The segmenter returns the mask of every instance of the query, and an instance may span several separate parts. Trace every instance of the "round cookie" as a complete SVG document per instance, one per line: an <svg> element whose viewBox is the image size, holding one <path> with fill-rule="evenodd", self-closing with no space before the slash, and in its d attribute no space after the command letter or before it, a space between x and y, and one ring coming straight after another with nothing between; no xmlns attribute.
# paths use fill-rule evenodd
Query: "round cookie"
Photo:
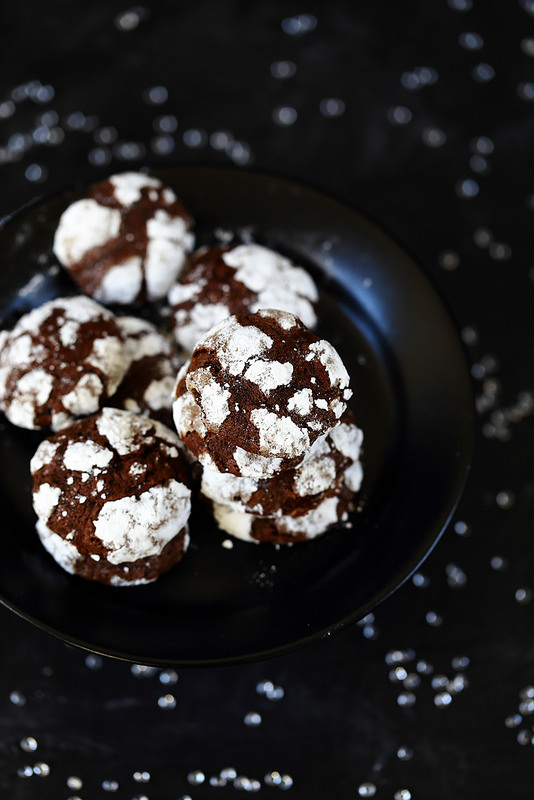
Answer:
<svg viewBox="0 0 534 800"><path fill-rule="evenodd" d="M78 417L95 413L107 398L113 394L127 371L130 362L123 335L112 313L88 297L80 296L55 299L44 304L20 318L12 330L0 332L0 408L12 423L23 428L36 429L47 427L57 430Z"/></svg>
<svg viewBox="0 0 534 800"><path fill-rule="evenodd" d="M172 394L176 379L176 375L183 362L171 338L162 332L151 322L134 316L117 317L118 324L125 337L126 348L130 358L130 366L118 389L107 404L117 408L122 408L160 420L169 427L174 428L172 412Z"/></svg>
<svg viewBox="0 0 534 800"><path fill-rule="evenodd" d="M79 421L41 442L32 459L30 467L33 477L33 505L38 518L37 531L45 548L66 571L88 579L116 586L129 586L151 582L181 559L188 545L187 527L191 506L191 496L186 465L176 435L160 423L124 410L105 408L98 413Z"/></svg>
<svg viewBox="0 0 534 800"><path fill-rule="evenodd" d="M195 348L187 368L178 376L173 407L175 424L181 438L195 458L224 472L247 477L259 477L257 455L272 465L272 459L278 459L277 468L287 468L300 462L315 440L337 424L352 393L349 387L349 376L337 352L330 343L317 337L292 314L278 310L261 310L253 314L230 317L208 333Z"/></svg>
<svg viewBox="0 0 534 800"><path fill-rule="evenodd" d="M62 214L54 238L54 253L84 293L105 304L130 304L164 297L175 280L184 263L186 255L193 247L192 220L188 212L172 190L156 179L142 173L127 172L114 175L92 186L85 197L71 204Z"/></svg>
<svg viewBox="0 0 534 800"><path fill-rule="evenodd" d="M301 463L294 468L286 469L270 478L257 479L238 477L229 473L222 473L212 468L202 468L200 491L204 497L216 504L225 506L232 511L269 517L302 516L320 505L326 498L339 495L345 487L355 494L360 488L363 472L360 458L363 434L355 423L351 414L347 409L338 425L326 435L317 439Z"/></svg>
<svg viewBox="0 0 534 800"><path fill-rule="evenodd" d="M275 308L291 312L310 328L315 328L317 320L315 307L318 299L318 292L314 281L306 271L272 249L256 244L243 244L232 247L222 246L203 248L195 253L187 269L180 275L179 280L169 291L168 300L171 310L176 340L187 352L191 352L208 330L229 316L251 313L263 308Z"/></svg>

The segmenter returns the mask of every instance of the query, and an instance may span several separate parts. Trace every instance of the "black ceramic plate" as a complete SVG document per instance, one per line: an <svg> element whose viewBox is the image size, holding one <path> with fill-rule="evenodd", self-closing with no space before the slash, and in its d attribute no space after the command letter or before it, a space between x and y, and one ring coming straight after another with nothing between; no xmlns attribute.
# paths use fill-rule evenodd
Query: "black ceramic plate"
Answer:
<svg viewBox="0 0 534 800"><path fill-rule="evenodd" d="M225 537L201 508L196 508L191 521L191 547L183 562L151 586L110 589L64 573L41 547L35 532L28 464L41 435L4 424L0 441L0 500L1 516L0 600L18 614L66 641L97 652L146 664L206 665L230 663L276 655L328 635L361 618L411 575L438 539L457 502L468 469L472 436L472 402L468 371L455 328L429 281L402 249L354 211L316 191L276 177L226 168L176 167L154 171L181 196L198 221L198 242L208 242L216 229L274 246L310 269L320 286L320 333L337 347L351 375L354 392L352 409L365 434L365 475L360 506L351 519L352 527L335 530L312 542L284 548L235 541L231 549L222 546ZM69 192L26 209L7 221L0 232L0 299L4 327L35 305L73 289L51 255L52 236L60 213L77 195Z"/></svg>

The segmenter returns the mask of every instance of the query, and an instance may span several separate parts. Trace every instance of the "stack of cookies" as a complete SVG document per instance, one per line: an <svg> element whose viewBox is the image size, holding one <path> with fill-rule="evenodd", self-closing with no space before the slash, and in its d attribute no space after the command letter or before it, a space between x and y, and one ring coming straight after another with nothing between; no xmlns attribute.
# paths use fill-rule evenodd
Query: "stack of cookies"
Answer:
<svg viewBox="0 0 534 800"><path fill-rule="evenodd" d="M250 314L231 316L209 331L197 344L190 359L179 372L174 394L173 413L178 435L201 468L201 492L211 506L218 526L229 534L248 541L269 541L282 544L313 539L346 518L362 479L360 456L362 435L346 406L351 394L348 373L333 346L310 331L295 315L285 311L264 309Z"/></svg>

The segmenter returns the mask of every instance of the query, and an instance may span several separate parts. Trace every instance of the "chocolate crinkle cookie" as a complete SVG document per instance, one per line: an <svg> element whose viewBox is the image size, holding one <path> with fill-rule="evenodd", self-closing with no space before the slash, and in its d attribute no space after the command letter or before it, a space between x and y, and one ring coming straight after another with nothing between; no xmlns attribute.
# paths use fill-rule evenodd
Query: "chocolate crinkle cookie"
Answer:
<svg viewBox="0 0 534 800"><path fill-rule="evenodd" d="M286 545L312 539L346 519L362 481L361 445L364 436L345 405L352 394L346 370L336 350L327 341L320 339L289 312L269 309L242 316L232 316L210 331L199 343L177 377L173 408L175 423L180 436L200 472L200 492L207 501L221 530L246 541L267 541Z"/></svg>
<svg viewBox="0 0 534 800"><path fill-rule="evenodd" d="M314 328L317 322L316 311L318 292L313 279L305 269L292 263L288 258L273 250L258 244L251 243L232 246L204 247L195 253L189 265L180 275L177 283L172 286L168 294L176 340L184 350L190 353L208 330L230 316L252 313L264 308L275 308L291 312L310 328Z"/></svg>
<svg viewBox="0 0 534 800"><path fill-rule="evenodd" d="M0 408L14 425L30 429L52 428L56 430L68 424L78 417L95 413L115 391L126 373L130 362L125 343L125 339L114 314L90 298L78 296L52 300L22 316L11 331L0 331Z"/></svg>
<svg viewBox="0 0 534 800"><path fill-rule="evenodd" d="M176 434L160 423L124 410L105 408L96 414L79 421L42 441L31 460L33 480L33 505L38 518L37 531L44 546L60 566L70 573L113 586L132 586L151 582L179 562L188 546L188 521L192 504L187 469Z"/></svg>
<svg viewBox="0 0 534 800"><path fill-rule="evenodd" d="M163 298L175 280L194 244L191 216L174 192L158 180L143 173L127 172L114 175L94 185L84 197L71 204L62 214L54 238L54 254L84 293L105 304L131 304Z"/></svg>
<svg viewBox="0 0 534 800"><path fill-rule="evenodd" d="M176 428L185 445L202 464L243 476L258 477L258 472L273 471L299 463L315 440L337 424L352 393L349 387L349 376L337 352L331 344L319 338L291 313L270 309L243 316L232 316L208 333L195 348L188 366L178 376L173 407Z"/></svg>
<svg viewBox="0 0 534 800"><path fill-rule="evenodd" d="M126 348L130 359L130 366L118 389L106 404L118 408L122 408L159 420L174 430L172 410L172 394L176 379L176 374L183 364L183 360L172 338L160 330L150 321L134 316L117 317L118 324L125 337Z"/></svg>

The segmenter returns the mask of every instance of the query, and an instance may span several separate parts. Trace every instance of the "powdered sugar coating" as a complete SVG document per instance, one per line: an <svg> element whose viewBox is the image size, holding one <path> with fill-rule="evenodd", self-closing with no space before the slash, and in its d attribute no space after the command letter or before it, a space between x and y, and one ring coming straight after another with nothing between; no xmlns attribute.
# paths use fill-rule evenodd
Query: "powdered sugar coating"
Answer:
<svg viewBox="0 0 534 800"><path fill-rule="evenodd" d="M155 300L164 297L182 269L186 256L194 245L191 217L172 190L158 180L143 173L127 172L115 175L91 187L87 196L71 204L62 214L54 238L54 253L85 293L105 304L132 304L144 299Z"/></svg>
<svg viewBox="0 0 534 800"><path fill-rule="evenodd" d="M3 345L0 350L0 407L12 423L23 428L37 429L51 426L55 431L78 417L96 412L105 400L114 393L126 372L129 362L122 333L113 314L90 298L79 296L52 300L21 317L13 329L2 337Z"/></svg>
<svg viewBox="0 0 534 800"><path fill-rule="evenodd" d="M272 249L253 243L229 247L215 247L202 249L195 255L190 266L169 291L168 301L173 313L175 337L186 351L191 352L199 341L210 328L229 316L252 313L264 308L277 308L294 313L307 327L314 328L317 320L315 307L318 299L318 292L315 284L308 272Z"/></svg>
<svg viewBox="0 0 534 800"><path fill-rule="evenodd" d="M187 472L177 435L160 423L123 410L104 408L101 412L71 425L40 443L30 465L34 481L33 502L39 521L39 533L46 547L64 568L88 578L115 585L131 585L152 580L179 561L184 552L191 501Z"/></svg>
<svg viewBox="0 0 534 800"><path fill-rule="evenodd" d="M202 463L208 463L207 454L220 471L248 477L258 476L258 464L255 458L280 459L280 465L291 466L301 461L315 440L336 425L351 394L348 374L332 345L316 336L289 312L263 309L255 314L229 317L206 334L196 347L188 365L177 378L173 408L176 427L185 444ZM236 463L236 452L253 455L250 473L245 458L242 466Z"/></svg>

